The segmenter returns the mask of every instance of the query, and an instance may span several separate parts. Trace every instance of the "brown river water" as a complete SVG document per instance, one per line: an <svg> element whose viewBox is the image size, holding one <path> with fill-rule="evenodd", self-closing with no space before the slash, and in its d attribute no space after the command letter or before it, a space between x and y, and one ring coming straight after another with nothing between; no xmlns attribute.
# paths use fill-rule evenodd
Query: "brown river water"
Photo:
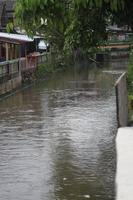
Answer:
<svg viewBox="0 0 133 200"><path fill-rule="evenodd" d="M50 80L40 82L0 102L0 200L88 200L111 200L115 199L116 192L115 185L116 163L116 151L115 140L117 128L114 83L116 79L116 73L106 70L102 70L83 67L72 68L66 72L61 72L52 76Z"/></svg>

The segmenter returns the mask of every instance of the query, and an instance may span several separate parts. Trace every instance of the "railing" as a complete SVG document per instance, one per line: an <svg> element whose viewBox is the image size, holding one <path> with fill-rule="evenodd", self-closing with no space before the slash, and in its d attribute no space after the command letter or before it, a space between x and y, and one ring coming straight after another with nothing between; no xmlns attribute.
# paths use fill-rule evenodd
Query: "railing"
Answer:
<svg viewBox="0 0 133 200"><path fill-rule="evenodd" d="M19 63L20 61L21 70L22 72L31 71L35 70L37 67L39 65L46 62L48 58L49 54L50 53L45 53L41 54L34 54L30 55L25 58L20 58L20 59Z"/></svg>
<svg viewBox="0 0 133 200"><path fill-rule="evenodd" d="M19 64L21 72L26 71L27 70L27 66L26 59L24 56L24 58L20 58L19 60Z"/></svg>
<svg viewBox="0 0 133 200"><path fill-rule="evenodd" d="M37 66L40 64L41 64L47 61L49 53L44 53L36 56Z"/></svg>
<svg viewBox="0 0 133 200"><path fill-rule="evenodd" d="M126 38L123 40L121 40L117 38L113 38L107 41L107 44L117 44L119 45L124 44L122 45L126 44L124 45L129 44L130 45L131 44L132 46L133 42L133 37L129 37L131 38Z"/></svg>
<svg viewBox="0 0 133 200"><path fill-rule="evenodd" d="M0 83L3 83L18 76L20 75L18 74L24 73L22 72L33 71L37 68L38 64L39 65L46 62L48 58L48 54L46 53L38 55L32 55L25 58L22 58L14 60L8 61L0 62Z"/></svg>

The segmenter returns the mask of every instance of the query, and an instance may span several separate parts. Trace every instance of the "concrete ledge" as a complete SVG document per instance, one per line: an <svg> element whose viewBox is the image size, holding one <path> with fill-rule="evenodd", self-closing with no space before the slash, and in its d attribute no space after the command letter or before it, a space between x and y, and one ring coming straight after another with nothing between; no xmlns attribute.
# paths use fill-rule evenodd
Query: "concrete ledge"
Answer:
<svg viewBox="0 0 133 200"><path fill-rule="evenodd" d="M133 127L128 127L126 128L120 128L118 131L116 142L117 150L117 172L116 176L117 194L117 200L133 200Z"/></svg>

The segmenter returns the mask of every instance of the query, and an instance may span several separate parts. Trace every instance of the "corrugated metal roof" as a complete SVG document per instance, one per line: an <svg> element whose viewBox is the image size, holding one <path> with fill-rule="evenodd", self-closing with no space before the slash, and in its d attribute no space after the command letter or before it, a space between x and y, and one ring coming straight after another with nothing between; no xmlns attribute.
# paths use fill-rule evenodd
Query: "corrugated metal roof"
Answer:
<svg viewBox="0 0 133 200"><path fill-rule="evenodd" d="M8 1L10 0L7 0L6 3L6 11L9 12L14 12L14 6L16 1L12 0Z"/></svg>
<svg viewBox="0 0 133 200"><path fill-rule="evenodd" d="M12 34L1 32L0 33L0 40L5 39L7 39L21 42L32 42L35 40L31 38L26 35L16 34Z"/></svg>

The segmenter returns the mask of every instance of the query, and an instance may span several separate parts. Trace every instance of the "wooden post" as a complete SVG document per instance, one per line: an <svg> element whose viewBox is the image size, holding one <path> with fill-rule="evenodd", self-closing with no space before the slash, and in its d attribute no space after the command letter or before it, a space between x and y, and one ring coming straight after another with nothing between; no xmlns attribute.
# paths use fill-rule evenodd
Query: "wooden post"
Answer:
<svg viewBox="0 0 133 200"><path fill-rule="evenodd" d="M13 44L10 44L10 59L13 60Z"/></svg>
<svg viewBox="0 0 133 200"><path fill-rule="evenodd" d="M15 51L15 44L13 44L13 58L15 59L16 58Z"/></svg>
<svg viewBox="0 0 133 200"><path fill-rule="evenodd" d="M8 51L8 60L10 60L10 43L7 43L8 49L7 47Z"/></svg>
<svg viewBox="0 0 133 200"><path fill-rule="evenodd" d="M2 43L0 41L0 58L2 58Z"/></svg>
<svg viewBox="0 0 133 200"><path fill-rule="evenodd" d="M25 43L25 58L27 54L27 47Z"/></svg>
<svg viewBox="0 0 133 200"><path fill-rule="evenodd" d="M8 43L5 43L6 53L6 61L10 60L9 59L9 54L8 47Z"/></svg>
<svg viewBox="0 0 133 200"><path fill-rule="evenodd" d="M17 46L17 45L15 43L15 59L19 58L18 57Z"/></svg>

